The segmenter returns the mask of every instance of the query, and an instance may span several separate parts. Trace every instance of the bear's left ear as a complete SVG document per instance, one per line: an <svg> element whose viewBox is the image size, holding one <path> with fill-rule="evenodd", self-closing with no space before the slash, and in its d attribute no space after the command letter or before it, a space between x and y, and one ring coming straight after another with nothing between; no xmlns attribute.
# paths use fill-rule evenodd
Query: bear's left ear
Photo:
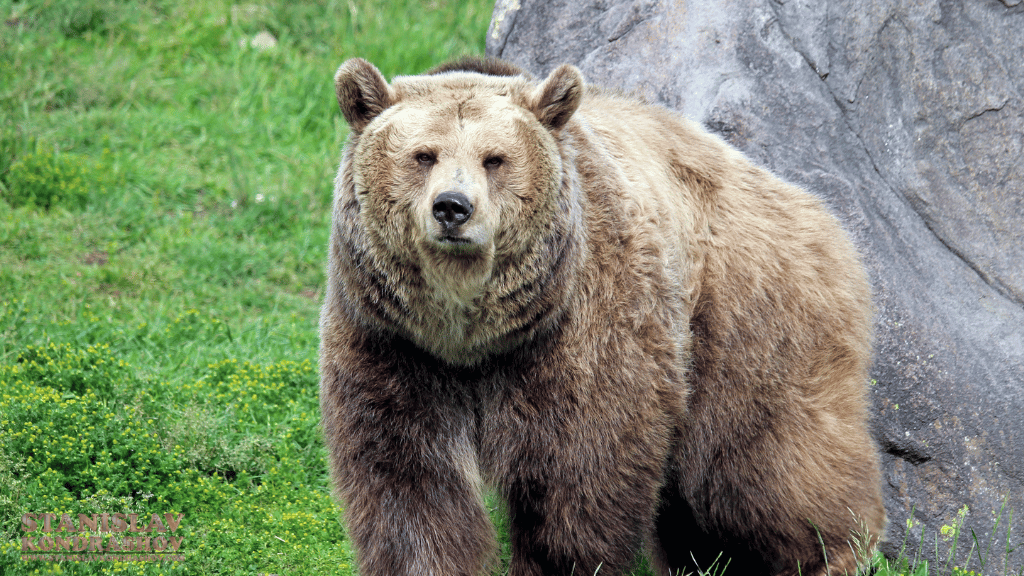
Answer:
<svg viewBox="0 0 1024 576"><path fill-rule="evenodd" d="M564 64L553 71L542 84L537 87L531 98L531 108L541 124L551 130L557 130L564 126L579 106L582 100L584 89L584 81L581 73L575 66Z"/></svg>
<svg viewBox="0 0 1024 576"><path fill-rule="evenodd" d="M394 102L394 94L379 70L367 61L360 58L353 58L341 65L335 76L336 95L342 112L351 129L358 133L362 131L373 119L389 107Z"/></svg>

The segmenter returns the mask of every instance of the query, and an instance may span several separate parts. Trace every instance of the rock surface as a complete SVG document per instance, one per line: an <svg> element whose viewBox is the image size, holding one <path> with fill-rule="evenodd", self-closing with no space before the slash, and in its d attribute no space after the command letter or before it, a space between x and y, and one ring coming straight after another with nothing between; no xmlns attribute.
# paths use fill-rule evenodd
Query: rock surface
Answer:
<svg viewBox="0 0 1024 576"><path fill-rule="evenodd" d="M765 167L823 197L844 222L866 259L878 303L876 363L873 372L874 427L883 453L886 502L890 517L887 553L898 552L911 517L910 546L925 537L927 554L934 555L934 538L968 504L967 526L974 529L984 550L992 533L996 538L984 574L1004 573L1008 513L994 521L1003 504L1014 510L1009 566L1024 569L1024 390L1024 5L1020 0L836 0L831 2L754 0L498 0L488 37L488 54L509 60L542 77L562 62L577 64L592 83L633 91L697 119ZM967 560L970 532L961 538L955 563L979 570L977 553ZM940 551L949 546L938 536Z"/></svg>

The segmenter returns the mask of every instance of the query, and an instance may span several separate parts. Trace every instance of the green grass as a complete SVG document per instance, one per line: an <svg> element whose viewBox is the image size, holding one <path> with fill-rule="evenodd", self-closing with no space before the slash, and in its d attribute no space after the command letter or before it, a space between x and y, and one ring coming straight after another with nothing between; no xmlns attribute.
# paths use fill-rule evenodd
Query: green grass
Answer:
<svg viewBox="0 0 1024 576"><path fill-rule="evenodd" d="M344 59L362 55L388 75L418 73L454 55L482 53L492 1L341 0L309 4L278 0L256 3L95 0L0 1L0 318L0 573L13 576L38 573L215 574L353 574L354 560L330 492L316 396L317 317L323 286L333 178L347 131L334 99L333 72ZM54 533L22 531L25 513L67 515L79 527L78 514L132 514L147 525L153 514L183 514L172 536L181 537L186 562L46 562L21 560L22 536L43 548L60 545ZM875 554L871 564L883 575L925 575L928 563L959 576L957 561L999 559L999 540L957 554L922 556L918 545L893 562ZM944 552L962 536L962 517L942 539ZM253 42L269 34L277 44L270 49Z"/></svg>
<svg viewBox="0 0 1024 576"><path fill-rule="evenodd" d="M330 488L318 420L316 359L318 309L323 287L333 177L347 131L334 97L333 73L343 60L357 55L373 61L387 76L418 73L443 60L466 53L481 54L493 2L481 0L443 2L347 0L314 4L279 1L255 3L94 0L0 1L0 215L0 573L255 574L352 574L354 562ZM23 535L42 548L61 533L23 532L24 513L68 514L78 527L78 514L137 514L141 524L154 513L184 514L177 532L187 562L45 562L20 560ZM260 33L272 35L277 46L262 49L251 41Z"/></svg>

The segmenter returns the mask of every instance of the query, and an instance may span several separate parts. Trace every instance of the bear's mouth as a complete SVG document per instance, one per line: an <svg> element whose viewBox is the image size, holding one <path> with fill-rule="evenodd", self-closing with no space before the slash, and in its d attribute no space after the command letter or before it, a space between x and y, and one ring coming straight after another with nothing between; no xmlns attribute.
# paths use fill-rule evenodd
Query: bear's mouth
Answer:
<svg viewBox="0 0 1024 576"><path fill-rule="evenodd" d="M442 233L434 238L432 243L436 251L452 256L471 257L477 255L482 249L482 245L477 242L473 238Z"/></svg>

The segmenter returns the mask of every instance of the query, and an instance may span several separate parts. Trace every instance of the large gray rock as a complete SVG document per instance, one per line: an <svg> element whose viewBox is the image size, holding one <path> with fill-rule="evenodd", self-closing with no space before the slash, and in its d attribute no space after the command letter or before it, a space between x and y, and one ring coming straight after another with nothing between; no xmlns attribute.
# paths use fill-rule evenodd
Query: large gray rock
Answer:
<svg viewBox="0 0 1024 576"><path fill-rule="evenodd" d="M962 505L970 505L967 521L985 547L1004 499L1014 513L1012 566L1024 567L1024 382L1024 4L1019 0L832 1L710 0L699 1L617 0L498 0L488 37L488 54L511 61L541 77L563 61L578 65L591 82L632 91L690 115L774 172L821 195L840 216L863 253L873 281L878 308L876 364L874 370L875 430L884 454L885 491L890 520L888 553L900 548L913 509L912 543L924 536L930 549L941 526L951 524ZM1004 511L993 550L1005 551L1008 514ZM960 539L958 564L965 565L970 533ZM1002 560L991 559L984 573L1002 573ZM979 568L976 554L969 566Z"/></svg>

